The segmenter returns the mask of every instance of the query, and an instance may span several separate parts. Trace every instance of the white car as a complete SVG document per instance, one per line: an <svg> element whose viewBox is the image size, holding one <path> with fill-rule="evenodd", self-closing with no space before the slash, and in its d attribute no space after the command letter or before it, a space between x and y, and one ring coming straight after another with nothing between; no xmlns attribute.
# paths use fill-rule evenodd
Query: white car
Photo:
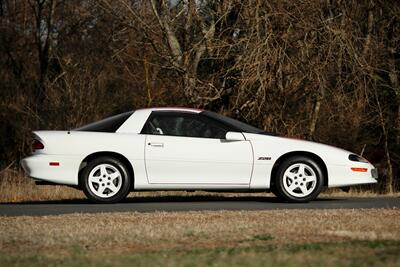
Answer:
<svg viewBox="0 0 400 267"><path fill-rule="evenodd" d="M363 157L341 149L322 144L276 136L242 122L208 111L185 108L151 108L136 110L118 115L69 131L34 131L33 154L22 160L21 164L27 175L46 184L60 184L72 186L83 190L88 198L99 203L115 203L125 198L130 191L173 190L248 191L271 191L284 201L295 202L305 202L315 199L323 187L343 187L377 182L377 170Z"/></svg>

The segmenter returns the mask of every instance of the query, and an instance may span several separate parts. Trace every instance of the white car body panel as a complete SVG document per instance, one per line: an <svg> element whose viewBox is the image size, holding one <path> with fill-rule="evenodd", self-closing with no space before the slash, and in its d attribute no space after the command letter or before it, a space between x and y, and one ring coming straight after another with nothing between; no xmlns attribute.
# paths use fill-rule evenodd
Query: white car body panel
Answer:
<svg viewBox="0 0 400 267"><path fill-rule="evenodd" d="M280 157L293 152L307 152L318 156L326 165L328 176L328 187L339 187L360 184L377 183L371 175L371 171L374 167L369 163L349 161L348 157L350 152L326 145L305 141L260 134L242 133L247 140L229 141L221 139L203 138L179 137L160 135L146 135L140 133L147 119L153 111L159 111L166 110L199 113L201 110L175 108L137 109L119 128L115 133L75 131L40 131L34 132L44 145L44 149L36 151L30 156L22 160L22 165L27 175L36 179L60 184L73 185L78 185L79 171L85 166L84 159L95 153L113 152L120 155L127 159L133 168L135 190L194 190L198 189L213 190L246 189L270 189L271 174L274 164ZM368 172L353 172L352 167L368 168ZM50 162L59 162L59 166L50 166ZM153 146L148 143L162 144L162 146Z"/></svg>
<svg viewBox="0 0 400 267"><path fill-rule="evenodd" d="M288 153L299 152L305 152L314 154L321 158L327 167L328 179L328 187L341 187L359 184L377 183L375 179L371 177L371 170L375 168L372 164L368 163L349 161L348 156L352 153L342 149L318 143L301 140L271 136L266 136L255 134L244 133L245 137L252 142L253 146L255 163L250 188L255 189L265 188L265 182L269 188L272 169L276 161L282 156ZM368 172L352 172L351 167L368 168ZM257 160L261 157L270 157L272 160ZM268 182L265 181L265 177L268 177Z"/></svg>
<svg viewBox="0 0 400 267"><path fill-rule="evenodd" d="M235 184L249 186L253 165L253 152L249 141L229 141L217 139L183 137L156 135L147 135L145 149L145 157L147 176L150 183L197 184Z"/></svg>

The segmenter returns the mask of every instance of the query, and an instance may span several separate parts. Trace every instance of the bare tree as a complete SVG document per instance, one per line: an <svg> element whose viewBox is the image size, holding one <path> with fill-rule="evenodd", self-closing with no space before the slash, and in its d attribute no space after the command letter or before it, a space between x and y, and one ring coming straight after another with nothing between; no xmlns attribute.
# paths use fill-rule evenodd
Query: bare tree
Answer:
<svg viewBox="0 0 400 267"><path fill-rule="evenodd" d="M76 0L36 0L14 1L0 0L0 120L0 162L8 163L22 156L29 148L30 130L40 128L65 129L130 109L145 106L170 105L184 105L207 108L240 119L270 131L289 136L310 139L339 146L363 154L374 163L379 164L385 177L378 186L387 191L396 190L399 175L400 123L399 55L400 37L399 1L325 1L311 0L302 1L224 0L102 0L98 1Z"/></svg>
<svg viewBox="0 0 400 267"><path fill-rule="evenodd" d="M57 0L29 0L29 3L33 12L35 25L35 40L37 48L39 65L39 78L38 85L36 91L36 96L39 102L43 102L44 98L45 90L45 83L48 75L49 59L51 48L52 41L51 39L53 28L53 21L54 13L57 2Z"/></svg>
<svg viewBox="0 0 400 267"><path fill-rule="evenodd" d="M183 93L189 102L195 105L207 105L208 102L221 96L221 92L213 84L203 81L199 76L198 68L201 60L207 57L220 57L216 52L217 40L215 39L216 33L216 25L222 22L231 11L234 6L233 1L229 1L225 4L218 4L213 1L197 1L191 0L183 1L179 1L175 4L166 0L137 1L121 0L113 1L103 0L102 5L106 10L112 13L121 20L124 25L140 29L148 43L159 57L165 61L163 63L165 68L173 69L182 79L183 85ZM219 45L223 45L220 41Z"/></svg>

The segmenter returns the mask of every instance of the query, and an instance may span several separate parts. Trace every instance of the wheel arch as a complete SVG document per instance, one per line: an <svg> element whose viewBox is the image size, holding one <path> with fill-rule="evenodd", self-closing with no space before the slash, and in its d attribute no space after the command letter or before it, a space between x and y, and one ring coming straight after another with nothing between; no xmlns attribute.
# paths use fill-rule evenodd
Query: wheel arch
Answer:
<svg viewBox="0 0 400 267"><path fill-rule="evenodd" d="M304 156L312 159L320 166L323 173L324 179L323 184L324 186L328 186L328 182L329 180L327 167L325 163L322 159L321 157L314 153L306 151L294 151L283 154L279 157L275 162L272 169L271 176L271 183L270 188L273 188L275 181L276 175L279 165L285 161L287 159L296 156Z"/></svg>
<svg viewBox="0 0 400 267"><path fill-rule="evenodd" d="M126 157L119 153L110 151L100 151L89 154L82 161L80 165L81 166L79 171L78 178L78 184L79 188L82 188L82 174L88 162L100 157L111 157L119 160L125 165L128 170L131 182L130 190L134 190L134 171L133 167L131 163Z"/></svg>

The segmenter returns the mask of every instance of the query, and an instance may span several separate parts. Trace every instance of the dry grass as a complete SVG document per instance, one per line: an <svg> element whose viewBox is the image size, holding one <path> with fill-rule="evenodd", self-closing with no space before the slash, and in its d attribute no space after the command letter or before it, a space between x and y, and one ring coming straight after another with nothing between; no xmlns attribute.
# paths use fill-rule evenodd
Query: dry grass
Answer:
<svg viewBox="0 0 400 267"><path fill-rule="evenodd" d="M327 189L321 193L321 196L343 197L398 197L400 196L400 192L386 193L380 193L370 189L363 189L355 187L356 188L350 188L349 192L342 191L341 189L335 188L331 188Z"/></svg>
<svg viewBox="0 0 400 267"><path fill-rule="evenodd" d="M66 186L37 186L32 179L24 176L21 172L10 169L6 169L0 173L0 203L12 202L14 203L18 202L39 201L73 199L80 199L85 198L83 192ZM213 196L233 197L242 196L273 196L269 193L215 193L199 191L194 192L178 191L156 191L152 192L133 192L128 196L133 197L158 196L204 196L202 195ZM344 192L339 189L329 189L323 192L320 196L339 197L366 197L389 196L400 196L400 192L383 195L370 190L362 190L358 188L353 188L348 192Z"/></svg>
<svg viewBox="0 0 400 267"><path fill-rule="evenodd" d="M138 252L171 249L211 248L223 246L245 246L250 242L255 242L279 244L294 244L322 242L337 242L355 239L374 240L378 239L391 240L400 240L400 210L396 209L387 210L369 209L367 210L308 210L252 211L233 212L229 211L214 212L156 213L73 214L69 215L34 217L2 217L0 223L0 247L3 252L12 253L20 253L21 251L42 252L53 254L73 245L81 246L91 253L111 253L127 251Z"/></svg>
<svg viewBox="0 0 400 267"><path fill-rule="evenodd" d="M9 202L39 201L51 200L74 199L83 198L84 194L80 191L64 186L37 186L33 180L23 175L22 172L11 169L4 169L0 174L0 203Z"/></svg>
<svg viewBox="0 0 400 267"><path fill-rule="evenodd" d="M400 209L367 209L365 210L300 210L220 212L147 213L80 214L37 217L2 217L0 221L0 254L19 260L28 257L39 257L40 261L81 257L96 261L110 257L122 257L128 255L152 255L150 262L156 261L155 257L160 257L166 253L173 255L182 253L187 254L200 252L215 253L220 250L233 249L232 256L243 253L248 257L257 260L254 256L259 248L276 250L278 261L291 256L305 262L318 256L303 252L306 250L320 250L323 254L325 247L330 251L334 245L334 251L338 250L345 254L350 253L347 257L351 259L353 251L358 255L352 246L359 246L361 241L374 242L365 247L361 245L362 253L375 249L376 244L383 250L388 242L396 242L394 248L397 254L392 260L398 261L400 234ZM302 252L292 256L293 250ZM339 244L351 244L343 247ZM193 258L193 265L198 265Z"/></svg>

